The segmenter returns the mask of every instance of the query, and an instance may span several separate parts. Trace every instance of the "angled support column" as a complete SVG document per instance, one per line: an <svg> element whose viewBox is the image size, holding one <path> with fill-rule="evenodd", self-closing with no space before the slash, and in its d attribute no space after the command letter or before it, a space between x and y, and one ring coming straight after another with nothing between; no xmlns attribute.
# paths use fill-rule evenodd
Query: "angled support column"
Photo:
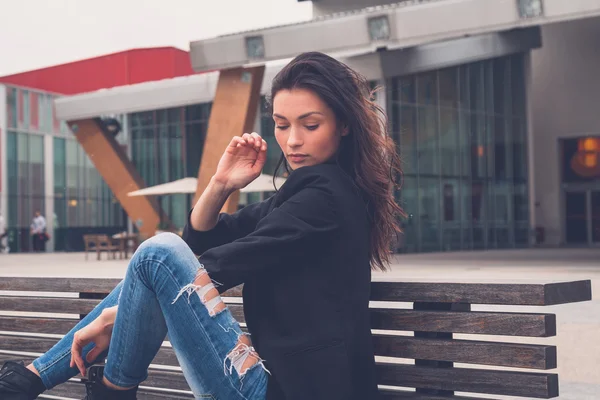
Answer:
<svg viewBox="0 0 600 400"><path fill-rule="evenodd" d="M145 184L122 148L112 135L104 130L100 118L68 121L68 124L82 147L129 217L135 223L143 237L152 237L160 220L161 210L154 199L145 196L129 197L126 193L144 188Z"/></svg>
<svg viewBox="0 0 600 400"><path fill-rule="evenodd" d="M207 186L215 172L219 161L228 144L234 136L241 135L246 132L252 132L260 98L260 91L264 74L264 66L248 68L234 68L221 71L211 112L198 175L198 184L194 200L194 205ZM239 198L239 192L235 192L227 201L223 208L223 212L232 213L237 210Z"/></svg>

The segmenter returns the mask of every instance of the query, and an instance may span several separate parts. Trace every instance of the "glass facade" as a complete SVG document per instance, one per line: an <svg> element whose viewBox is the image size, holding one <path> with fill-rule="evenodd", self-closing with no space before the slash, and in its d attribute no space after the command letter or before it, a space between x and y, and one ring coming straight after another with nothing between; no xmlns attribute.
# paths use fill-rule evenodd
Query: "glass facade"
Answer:
<svg viewBox="0 0 600 400"><path fill-rule="evenodd" d="M54 204L54 225L57 250L74 250L78 248L76 237L88 232L111 232L124 229L126 225L126 217L120 205L96 169L83 149L75 139L53 137L53 158L54 180L53 190Z"/></svg>
<svg viewBox="0 0 600 400"><path fill-rule="evenodd" d="M147 186L151 186L187 177L197 177L210 115L211 104L198 104L182 107L133 113L129 115L130 127L132 161ZM182 229L186 222L187 211L191 206L191 196L182 194L176 195L160 196L159 200L162 208L177 228Z"/></svg>
<svg viewBox="0 0 600 400"><path fill-rule="evenodd" d="M45 180L44 157L44 145L43 136L39 135L12 131L7 131L7 138L8 211L6 220L8 228L13 230L13 234L9 236L9 245L13 251L17 249L29 249L30 242L29 229L35 210L45 213L45 197L44 190Z"/></svg>
<svg viewBox="0 0 600 400"><path fill-rule="evenodd" d="M401 155L404 175L399 201L408 215L402 222L404 233L400 252L420 252L520 247L529 245L529 214L528 205L524 59L520 54L411 76L396 77L387 81L387 103L391 131Z"/></svg>
<svg viewBox="0 0 600 400"><path fill-rule="evenodd" d="M23 88L7 86L7 134L7 147L6 151L8 183L7 198L7 223L11 252L22 252L31 250L29 227L35 211L40 211L46 218L53 229L50 233L56 250L78 250L82 248L81 237L84 232L110 232L124 229L126 222L123 212L87 156L69 130L66 124L57 120L54 113L53 102L57 95ZM52 182L47 182L47 171L53 171ZM47 160L47 154L51 154L51 158ZM47 184L54 187L46 189Z"/></svg>
<svg viewBox="0 0 600 400"><path fill-rule="evenodd" d="M407 76L399 76L385 81L385 94L391 134L396 142L403 164L404 182L396 197L408 216L401 221L404 231L400 252L421 252L521 247L529 245L529 217L524 56L515 55ZM12 251L26 251L30 248L29 225L34 211L39 210L53 220L55 248L59 250L80 250L83 232L110 233L126 229L127 216L66 125L55 118L53 105L56 95L7 86L7 135L8 209L7 216ZM182 178L197 176L208 126L211 103L172 108L147 111L117 117L125 128L116 140L130 153L132 162L148 187ZM274 136L274 123L264 95L259 105L260 133L268 144L267 160L263 173L273 175L281 152ZM177 228L184 226L192 195L167 195L158 198L162 208ZM243 204L259 201L270 194L246 194L240 197Z"/></svg>

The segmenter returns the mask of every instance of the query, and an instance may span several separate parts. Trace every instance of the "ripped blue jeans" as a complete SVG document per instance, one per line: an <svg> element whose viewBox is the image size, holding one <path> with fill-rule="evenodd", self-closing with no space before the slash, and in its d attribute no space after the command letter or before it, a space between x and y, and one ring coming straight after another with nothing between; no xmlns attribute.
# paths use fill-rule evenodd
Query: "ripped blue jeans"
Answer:
<svg viewBox="0 0 600 400"><path fill-rule="evenodd" d="M185 242L177 235L164 233L145 241L132 257L124 280L88 315L49 351L34 361L34 365L48 389L60 384L78 374L77 368L70 368L71 348L74 333L98 317L103 309L118 304L118 310L108 353L100 356L99 360L106 356L106 364L104 375L111 383L123 387L131 387L142 383L148 376L147 370L168 332L170 341L190 388L196 399L265 400L268 374L261 360L246 369L240 368L251 355L258 357L252 347L240 342L240 337L244 334L228 309L219 304L220 297L205 301L205 294L213 285L198 286L197 278L207 273ZM94 345L89 344L84 350L84 359Z"/></svg>

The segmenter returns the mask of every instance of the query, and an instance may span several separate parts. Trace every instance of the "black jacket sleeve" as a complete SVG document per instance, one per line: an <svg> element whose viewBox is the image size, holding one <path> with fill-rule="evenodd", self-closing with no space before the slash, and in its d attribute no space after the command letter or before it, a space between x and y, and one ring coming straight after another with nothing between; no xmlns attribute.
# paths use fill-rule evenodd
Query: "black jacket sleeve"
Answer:
<svg viewBox="0 0 600 400"><path fill-rule="evenodd" d="M228 243L245 236L254 231L259 220L265 215L273 197L262 202L251 204L232 214L220 213L216 227L208 231L198 231L193 228L190 221L191 211L189 212L187 223L183 231L182 238L196 255L200 255L209 249Z"/></svg>
<svg viewBox="0 0 600 400"><path fill-rule="evenodd" d="M254 231L246 236L206 251L199 259L213 279L222 284L218 290L222 291L239 284L254 276L271 270L285 268L286 259L310 258L321 252L335 234L338 225L333 195L327 177L318 173L318 168L304 167L292 173L278 195L278 206L258 222Z"/></svg>

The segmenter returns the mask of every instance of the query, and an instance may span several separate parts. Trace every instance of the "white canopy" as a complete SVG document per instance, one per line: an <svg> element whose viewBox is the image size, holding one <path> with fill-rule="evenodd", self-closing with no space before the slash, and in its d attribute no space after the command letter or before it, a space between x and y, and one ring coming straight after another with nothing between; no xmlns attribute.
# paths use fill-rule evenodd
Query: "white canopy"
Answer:
<svg viewBox="0 0 600 400"><path fill-rule="evenodd" d="M128 193L128 196L164 195L169 194L187 194L196 192L197 182L197 178L190 177L142 189ZM257 192L265 192L274 191L273 182L273 176L265 174L261 174L260 176L240 191L244 193ZM281 187L286 180L283 178L277 177L275 181L277 188Z"/></svg>

